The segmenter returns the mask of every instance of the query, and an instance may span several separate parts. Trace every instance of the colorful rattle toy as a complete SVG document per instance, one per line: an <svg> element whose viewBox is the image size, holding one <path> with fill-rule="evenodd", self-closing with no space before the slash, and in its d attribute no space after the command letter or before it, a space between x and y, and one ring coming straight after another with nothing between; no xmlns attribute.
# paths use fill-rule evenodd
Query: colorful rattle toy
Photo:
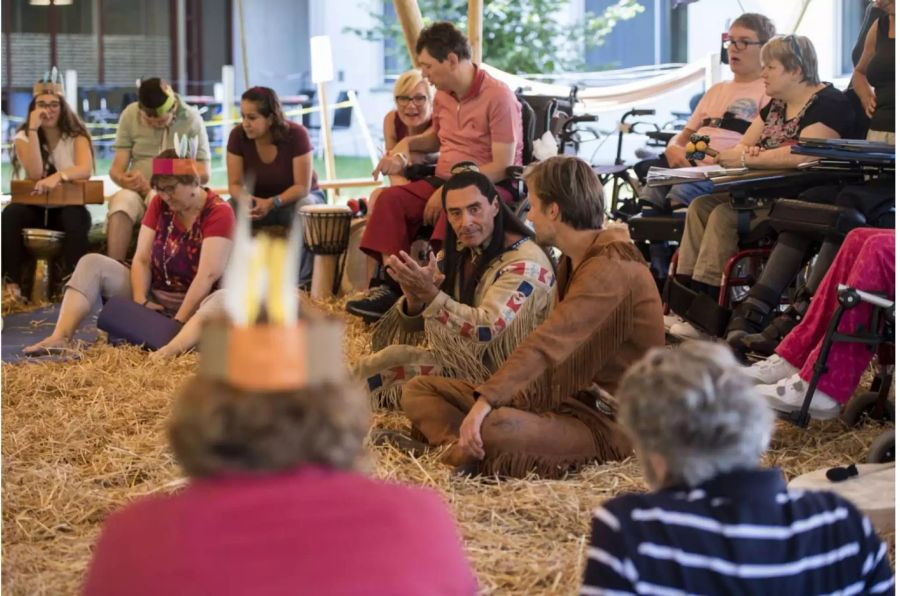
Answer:
<svg viewBox="0 0 900 596"><path fill-rule="evenodd" d="M710 147L710 137L705 135L691 134L689 142L685 145L686 153L686 158L691 161L695 160L700 161L704 159L707 154L714 158L718 155L718 151Z"/></svg>

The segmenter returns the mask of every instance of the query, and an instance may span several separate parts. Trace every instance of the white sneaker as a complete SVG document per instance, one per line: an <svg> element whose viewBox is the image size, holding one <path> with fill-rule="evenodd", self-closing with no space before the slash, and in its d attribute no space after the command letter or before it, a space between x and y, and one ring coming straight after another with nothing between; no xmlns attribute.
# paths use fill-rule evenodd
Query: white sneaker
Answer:
<svg viewBox="0 0 900 596"><path fill-rule="evenodd" d="M667 331L674 325L680 323L684 323L685 321L684 319L676 314L672 313L673 314L664 315L664 326Z"/></svg>
<svg viewBox="0 0 900 596"><path fill-rule="evenodd" d="M770 385L787 378L799 372L799 370L777 354L776 353L764 360L756 362L751 366L744 368L744 372L758 384Z"/></svg>
<svg viewBox="0 0 900 596"><path fill-rule="evenodd" d="M668 330L669 334L675 337L686 340L697 339L709 339L710 336L702 332L687 321L681 321L683 322L673 324Z"/></svg>
<svg viewBox="0 0 900 596"><path fill-rule="evenodd" d="M773 384L758 385L757 388L769 403L770 407L781 412L790 413L800 410L809 387L808 383L800 377L798 373ZM808 412L811 418L819 420L826 420L836 418L840 412L840 405L829 396L817 389L813 395Z"/></svg>

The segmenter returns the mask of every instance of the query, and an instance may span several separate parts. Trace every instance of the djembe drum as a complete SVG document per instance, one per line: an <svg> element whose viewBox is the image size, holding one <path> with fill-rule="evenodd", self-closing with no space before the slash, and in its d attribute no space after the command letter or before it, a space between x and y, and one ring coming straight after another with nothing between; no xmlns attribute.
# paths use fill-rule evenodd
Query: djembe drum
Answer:
<svg viewBox="0 0 900 596"><path fill-rule="evenodd" d="M321 299L333 296L337 291L340 283L342 263L349 243L350 227L352 216L351 210L347 206L308 205L302 207L299 212L304 232L304 247L315 255L314 260L312 282L310 294L312 298Z"/></svg>
<svg viewBox="0 0 900 596"><path fill-rule="evenodd" d="M44 303L49 302L50 284L50 261L59 254L62 247L62 242L65 237L65 232L36 228L26 228L22 230L25 247L34 257L36 261L31 297L32 303Z"/></svg>

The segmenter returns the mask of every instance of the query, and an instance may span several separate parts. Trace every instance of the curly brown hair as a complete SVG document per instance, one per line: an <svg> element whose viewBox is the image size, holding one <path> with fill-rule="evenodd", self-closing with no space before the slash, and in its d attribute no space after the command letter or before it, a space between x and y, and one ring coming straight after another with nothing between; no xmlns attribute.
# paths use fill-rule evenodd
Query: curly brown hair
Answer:
<svg viewBox="0 0 900 596"><path fill-rule="evenodd" d="M364 392L356 384L328 382L289 392L266 393L241 390L223 382L197 376L190 380L175 403L169 425L169 439L176 457L185 473L192 477L206 477L235 472L276 472L307 464L319 464L338 469L358 469L362 460L364 439L369 427L369 406Z"/></svg>

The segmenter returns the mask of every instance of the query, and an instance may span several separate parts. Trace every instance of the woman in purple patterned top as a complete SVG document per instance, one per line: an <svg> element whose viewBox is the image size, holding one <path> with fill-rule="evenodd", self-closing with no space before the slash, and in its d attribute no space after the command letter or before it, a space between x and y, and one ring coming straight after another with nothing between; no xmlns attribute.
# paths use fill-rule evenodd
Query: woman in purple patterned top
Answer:
<svg viewBox="0 0 900 596"><path fill-rule="evenodd" d="M146 308L164 313L183 323L191 317L201 302L215 287L224 270L231 248L235 218L232 208L213 192L200 186L199 176L194 168L190 173L154 174L149 182L156 192L142 221L133 263L130 267L101 254L91 253L80 259L66 288L58 320L52 335L24 349L26 354L39 355L65 347L83 319L89 314L97 301L115 296L129 297ZM172 149L160 154L157 159L183 162Z"/></svg>

